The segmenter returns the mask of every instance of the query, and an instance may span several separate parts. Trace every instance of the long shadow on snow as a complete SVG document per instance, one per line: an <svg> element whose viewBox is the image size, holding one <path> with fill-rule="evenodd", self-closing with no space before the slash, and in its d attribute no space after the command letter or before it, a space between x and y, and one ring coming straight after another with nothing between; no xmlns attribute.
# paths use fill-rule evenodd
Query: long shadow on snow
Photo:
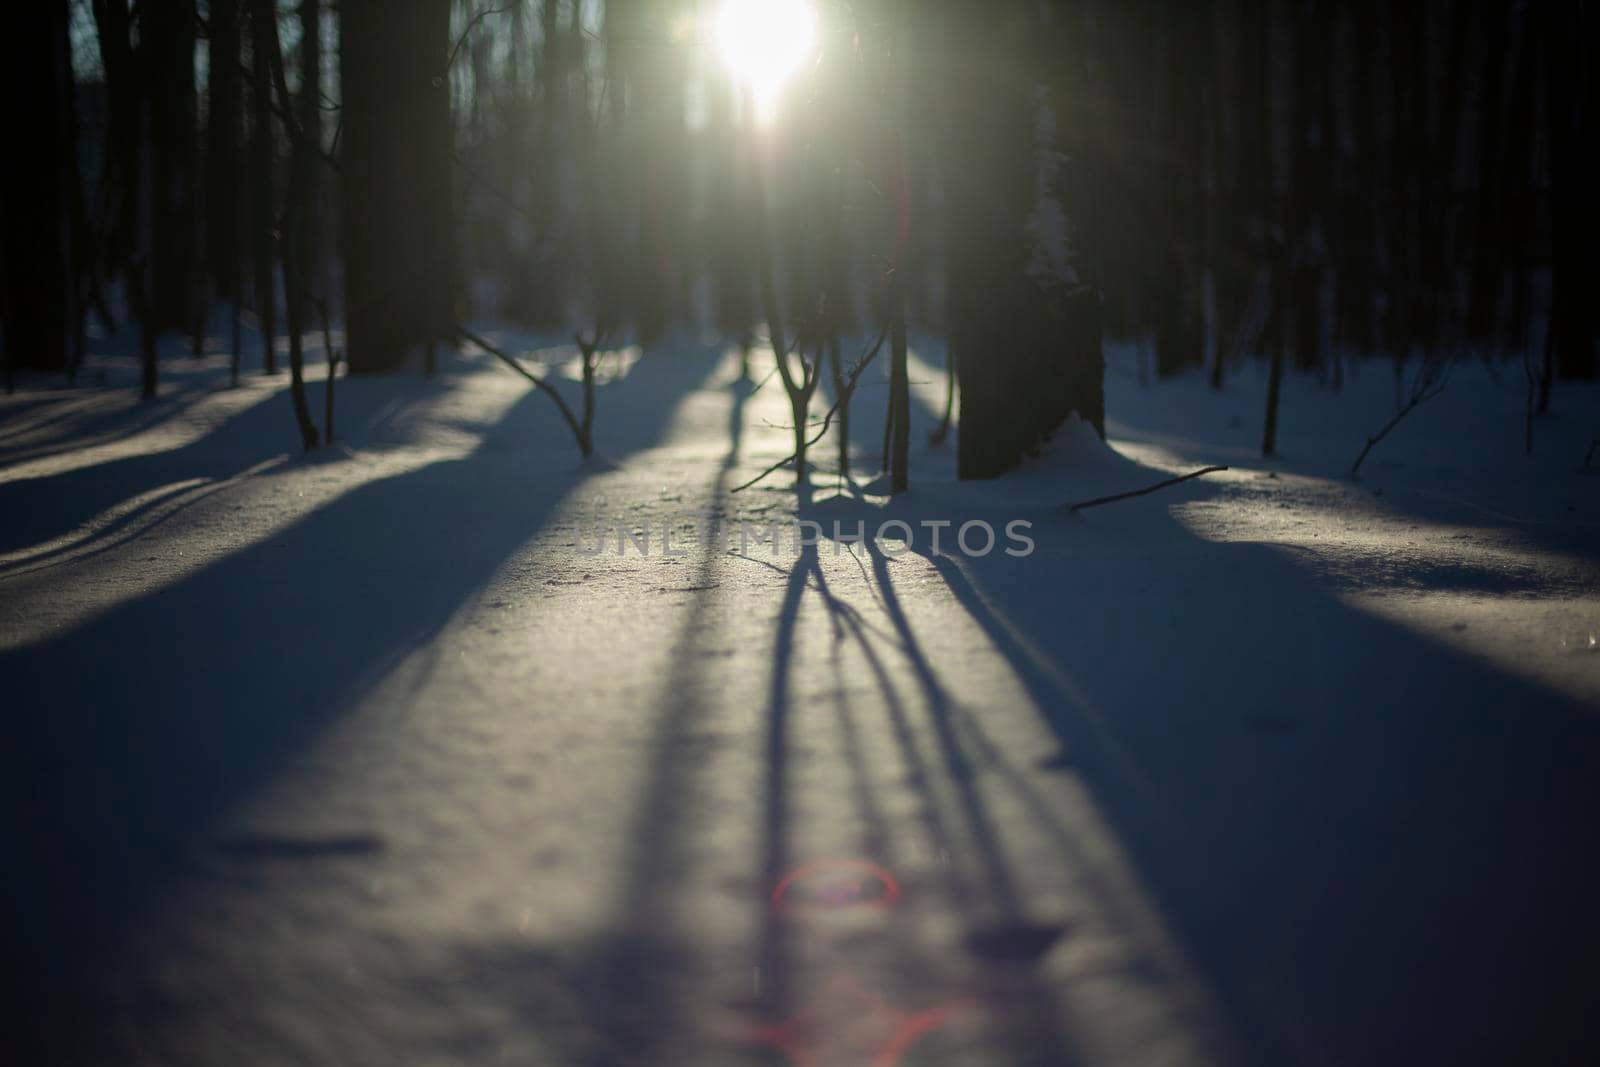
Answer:
<svg viewBox="0 0 1600 1067"><path fill-rule="evenodd" d="M0 655L7 686L6 834L21 871L4 888L15 966L43 1002L38 1019L92 1026L95 970L116 952L118 934L182 869L186 845L364 694L406 653L429 640L475 590L542 526L563 496L586 478L588 469L565 461L539 474L539 457L571 454L571 445L545 399L531 392L498 423L496 447L354 489L269 539L57 637ZM681 361L664 354L642 361L632 375L603 394L601 438L613 455L644 448L659 437L679 397L710 372L709 360ZM512 431L523 437L516 452L504 448Z"/></svg>
<svg viewBox="0 0 1600 1067"><path fill-rule="evenodd" d="M1059 539L1044 537L1030 558L929 559L1027 688L1064 749L1049 762L1081 775L1222 1006L1251 1063L1590 1062L1600 1047L1592 1022L1600 992L1584 970L1600 934L1591 892L1597 873L1590 813L1600 809L1600 722L1592 709L1342 602L1329 587L1270 547L1203 541L1178 523L1166 506L1212 491L1195 485L1058 521ZM1008 520L1012 514L938 515L914 492L876 517Z"/></svg>
<svg viewBox="0 0 1600 1067"><path fill-rule="evenodd" d="M157 488L194 477L220 483L284 452L296 455L301 451L286 388L260 392L258 400L226 416L195 442L170 451L138 454L60 473L0 484L0 552L12 551L48 541L69 532L113 506ZM338 383L335 441L351 440L352 431L393 415L393 404L407 409L428 403L454 388L459 376L448 372L431 379L393 383L393 389L362 388L376 382ZM321 422L321 388L314 385L310 391L315 417ZM122 524L137 519L139 510L123 517ZM170 418L180 408L162 408ZM601 433L606 429L603 409L600 414ZM159 503L152 499L140 512ZM87 441L85 447L103 442Z"/></svg>
<svg viewBox="0 0 1600 1067"><path fill-rule="evenodd" d="M599 1014L589 1028L604 1039L602 1056L584 1058L600 1067L628 1067L670 1063L701 1045L706 1035L694 1032L695 1006L683 1003L678 989L686 975L697 975L701 966L695 946L676 934L672 903L677 899L679 873L693 852L693 836L701 826L694 816L694 780L705 768L697 758L712 681L697 668L704 658L694 645L716 639L713 612L716 570L722 555L719 535L701 543L691 585L695 592L669 658L670 667L654 717L648 768L637 798L613 923L584 965L598 987L592 1001ZM728 485L741 454L746 404L751 392L747 382L729 386L728 449L709 486L710 522L718 533L725 514Z"/></svg>
<svg viewBox="0 0 1600 1067"><path fill-rule="evenodd" d="M1469 456L1434 457L1432 462L1389 460L1388 448L1403 453L1406 429L1419 428L1411 419L1445 418L1446 414L1430 407L1400 424L1396 437L1376 447L1357 479L1347 473L1364 438L1320 439L1320 450L1312 451L1314 439L1280 443L1278 456L1263 459L1258 452L1258 430L1252 422L1246 431L1215 424L1189 438L1166 433L1161 420L1181 415L1184 404L1196 398L1180 386L1173 391L1145 390L1138 412L1111 412L1114 438L1175 450L1184 454L1280 474L1317 478L1349 492L1339 506L1357 514L1369 512L1399 524L1413 523L1470 531L1473 542L1488 537L1504 546L1600 561L1600 515L1585 502L1594 500L1594 473L1578 470L1586 435L1570 441L1571 452L1541 453L1538 462L1544 473L1531 481L1508 475L1505 464L1476 465ZM1524 581L1464 573L1454 577L1440 574L1441 588L1481 588L1487 592L1541 591L1535 575ZM1249 391L1208 397L1206 402L1255 405L1260 383L1251 382ZM1480 411L1456 409L1468 435L1488 432ZM1380 409L1371 413L1373 431L1389 413ZM1507 425L1520 425L1520 391L1515 415L1507 414ZM1319 401L1332 405L1342 402L1338 394L1328 394ZM1514 444L1505 442L1520 458L1520 435Z"/></svg>
<svg viewBox="0 0 1600 1067"><path fill-rule="evenodd" d="M46 397L10 399L0 409L0 467L118 441L155 427L223 389L214 382L190 377L167 386L153 400L141 401L132 389L111 390L85 386L63 394L53 392ZM121 403L105 411L107 393L116 392Z"/></svg>
<svg viewBox="0 0 1600 1067"><path fill-rule="evenodd" d="M830 661L836 673L833 705L855 801L867 830L864 858L887 862L888 826L874 795L860 747L859 709L851 708L839 653L847 641L856 645L865 659L919 801L916 807L930 840L951 840L950 823L959 823L979 845L978 878L968 879L959 863L940 868L941 887L968 927L965 943L979 962L1004 979L1005 1002L989 1005L1002 1013L1006 1025L986 1032L997 1041L983 1052L988 1062L1028 1065L1069 1065L1078 1057L1031 965L1062 932L1029 916L1011 859L1005 854L993 815L955 728L956 708L924 652L900 602L885 555L870 540L864 544L872 570L870 584L892 627L888 639L910 665L916 686L902 693L870 636L874 629L859 611L831 591L815 545L805 546L787 576L785 597L778 618L769 704L764 885L773 886L789 866L787 841L786 733L793 706L790 677L802 607L808 590L815 592L828 612L832 641ZM911 998L947 995L923 989L928 964L912 944L892 938L888 947L890 971ZM757 959L786 973L785 955L791 951L782 925L769 910ZM811 505L809 491L802 491L797 517L822 523L832 515ZM916 738L921 725L932 732L938 759L932 765L922 757ZM944 780L958 799L951 813L940 803L934 784ZM762 1004L769 1016L780 1017L793 1006L775 995ZM927 1008L928 1004L899 1004L902 1009Z"/></svg>
<svg viewBox="0 0 1600 1067"><path fill-rule="evenodd" d="M700 543L690 585L693 595L668 660L670 668L651 716L650 759L636 800L611 922L594 937L532 948L503 944L467 946L462 957L469 972L491 974L529 1025L561 1052L561 1061L603 1067L645 1067L684 1062L750 1063L730 1037L703 1025L707 1005L686 1002L683 989L703 986L708 978L701 946L682 930L674 907L681 898L684 865L694 855L695 835L705 830L695 811L697 781L704 773L705 716L716 680L703 674L704 651L697 645L725 641L716 624L716 571L724 552L715 537ZM748 381L729 385L728 449L709 484L711 520L725 519L728 486L741 454L746 403L753 389ZM782 967L766 971L765 989L783 982ZM576 1015L581 1025L564 1025Z"/></svg>

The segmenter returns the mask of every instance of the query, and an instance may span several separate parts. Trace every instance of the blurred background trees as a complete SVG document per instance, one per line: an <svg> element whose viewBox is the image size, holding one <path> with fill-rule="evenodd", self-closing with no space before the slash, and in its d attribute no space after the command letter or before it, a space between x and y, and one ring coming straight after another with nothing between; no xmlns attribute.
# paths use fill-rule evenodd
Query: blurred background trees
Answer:
<svg viewBox="0 0 1600 1067"><path fill-rule="evenodd" d="M962 387L963 471L978 476L1004 469L1071 411L1101 426L1099 337L1138 342L1157 376L1200 369L1220 388L1250 359L1340 385L1353 362L1383 356L1396 372L1434 353L1532 361L1542 408L1560 377L1594 377L1595 95L1592 4L1533 0L1393 5L1366 0L1055 0L1049 3L817 2L816 55L794 76L758 139L707 29L721 0L32 0L4 11L15 152L3 176L4 338L7 370L73 371L90 317L140 337L148 392L156 389L160 336L218 334L237 360L241 313L260 341L260 369L275 370L275 334L312 330L303 301L326 301L344 325L351 373L380 372L430 360L466 317L656 341L675 330L712 334L748 352L760 332L751 176L766 168L770 235L783 302L809 339L876 330L904 305L910 332L945 336Z"/></svg>

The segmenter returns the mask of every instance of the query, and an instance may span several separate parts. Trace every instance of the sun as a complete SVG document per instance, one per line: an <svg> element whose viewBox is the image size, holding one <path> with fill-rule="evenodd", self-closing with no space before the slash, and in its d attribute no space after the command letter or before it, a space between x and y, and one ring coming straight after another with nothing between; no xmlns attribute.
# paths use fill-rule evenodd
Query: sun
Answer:
<svg viewBox="0 0 1600 1067"><path fill-rule="evenodd" d="M723 59L739 82L750 90L758 118L767 119L785 83L813 54L817 28L816 10L805 0L722 0L716 16L715 37Z"/></svg>

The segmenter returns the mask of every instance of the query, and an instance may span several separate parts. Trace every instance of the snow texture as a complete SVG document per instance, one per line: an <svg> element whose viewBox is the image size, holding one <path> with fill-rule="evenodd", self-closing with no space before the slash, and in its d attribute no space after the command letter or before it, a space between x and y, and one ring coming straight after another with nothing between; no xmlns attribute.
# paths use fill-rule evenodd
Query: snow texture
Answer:
<svg viewBox="0 0 1600 1067"><path fill-rule="evenodd" d="M1581 469L1600 394L1562 382L1524 457L1519 388L1471 365L1373 451L1357 481L1343 471L1393 407L1388 366L1369 364L1339 392L1287 382L1278 460L1257 456L1264 383L1249 370L1212 395L1197 375L1143 389L1120 348L1108 367L1109 443L1072 424L1028 467L994 483L956 483L950 447L916 450L911 493L889 501L877 477L886 387L870 374L853 408L857 467L848 481L823 466L800 501L787 473L729 492L790 449L782 390L742 383L721 347L683 338L624 363L599 393L599 460L583 464L552 406L485 354L464 354L435 379L340 380L337 447L299 456L284 381L253 376L230 391L221 358L168 362L159 399L136 403L134 362L99 356L109 389L26 388L0 405L0 676L6 680L10 944L23 1063L395 1065L1373 1064L1582 1061L1595 938L1593 816L1600 808L1600 472ZM704 538L707 521L912 523L914 542L739 548ZM1032 555L931 555L922 521L1031 522ZM941 352L916 345L914 442L924 440L939 408ZM1217 462L1230 471L1076 515L1066 505ZM651 531L651 555L583 552L603 524ZM556 345L537 355L552 371L573 354Z"/></svg>

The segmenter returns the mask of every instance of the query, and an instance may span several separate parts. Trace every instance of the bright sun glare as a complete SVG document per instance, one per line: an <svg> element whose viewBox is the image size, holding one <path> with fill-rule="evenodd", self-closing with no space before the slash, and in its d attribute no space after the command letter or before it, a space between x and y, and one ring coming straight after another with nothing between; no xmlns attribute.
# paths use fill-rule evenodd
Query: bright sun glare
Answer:
<svg viewBox="0 0 1600 1067"><path fill-rule="evenodd" d="M724 60L738 79L751 90L758 117L768 117L783 84L811 55L816 35L816 14L812 5L804 0L722 0L716 21L716 38Z"/></svg>

